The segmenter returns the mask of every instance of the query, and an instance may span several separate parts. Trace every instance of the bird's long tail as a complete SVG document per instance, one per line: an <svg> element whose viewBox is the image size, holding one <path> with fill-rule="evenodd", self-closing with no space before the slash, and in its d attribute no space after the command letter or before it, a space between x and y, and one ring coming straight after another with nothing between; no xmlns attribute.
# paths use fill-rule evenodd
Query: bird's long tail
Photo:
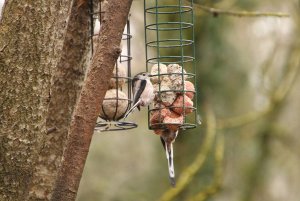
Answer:
<svg viewBox="0 0 300 201"><path fill-rule="evenodd" d="M139 105L140 101L139 99L127 112L124 116L124 120L125 119L129 116L128 115L132 113L135 108Z"/></svg>
<svg viewBox="0 0 300 201"><path fill-rule="evenodd" d="M169 175L171 185L174 187L176 186L175 173L174 169L173 156L173 145L172 143L168 143L163 140L163 138L161 138L161 140L163 144L165 150L168 163Z"/></svg>

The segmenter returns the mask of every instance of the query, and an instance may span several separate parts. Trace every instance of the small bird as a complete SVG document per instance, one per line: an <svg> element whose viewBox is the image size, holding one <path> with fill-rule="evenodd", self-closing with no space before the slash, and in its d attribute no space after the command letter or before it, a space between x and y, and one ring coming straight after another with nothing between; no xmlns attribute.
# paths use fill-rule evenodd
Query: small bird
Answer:
<svg viewBox="0 0 300 201"><path fill-rule="evenodd" d="M149 77L149 73L145 72L142 72L136 75L135 75L132 81L133 101L133 105L124 116L124 119L127 118L130 113L132 113L135 108L138 108L139 112L140 110L140 106L148 106L153 100L155 95L154 94L154 89Z"/></svg>
<svg viewBox="0 0 300 201"><path fill-rule="evenodd" d="M173 143L175 140L178 134L178 129L177 131L173 131L169 129L164 129L161 134L160 138L166 153L167 161L168 161L169 175L171 184L174 188L176 186L175 175L173 160Z"/></svg>

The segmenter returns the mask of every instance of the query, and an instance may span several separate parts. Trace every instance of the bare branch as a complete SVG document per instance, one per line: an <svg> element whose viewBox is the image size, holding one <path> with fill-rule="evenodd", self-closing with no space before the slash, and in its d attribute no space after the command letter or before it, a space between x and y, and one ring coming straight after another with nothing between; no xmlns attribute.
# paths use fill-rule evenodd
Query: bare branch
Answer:
<svg viewBox="0 0 300 201"><path fill-rule="evenodd" d="M119 45L121 41L122 35L127 19L132 0L110 0L105 18L102 24L98 40L99 42L94 55L90 68L88 69L86 78L78 101L74 111L69 133L67 145L63 155L63 159L61 169L58 176L51 200L56 201L64 200L65 201L74 201L76 196L89 148L97 118L100 112L103 99L108 88L108 82L112 76L114 64L119 54Z"/></svg>
<svg viewBox="0 0 300 201"><path fill-rule="evenodd" d="M240 11L229 11L213 8L205 6L198 4L194 4L195 8L197 8L209 13L216 17L216 16L221 15L225 15L239 17L288 17L291 15L284 13L279 13L281 12L276 13L270 12L258 12Z"/></svg>

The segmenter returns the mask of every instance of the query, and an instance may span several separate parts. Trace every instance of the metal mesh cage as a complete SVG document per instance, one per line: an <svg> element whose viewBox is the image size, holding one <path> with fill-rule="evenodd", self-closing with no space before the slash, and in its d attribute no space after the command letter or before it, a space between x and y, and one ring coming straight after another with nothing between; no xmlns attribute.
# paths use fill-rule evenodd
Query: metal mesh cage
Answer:
<svg viewBox="0 0 300 201"><path fill-rule="evenodd" d="M178 0L144 0L144 10L146 58L146 67L148 72L151 72L151 78L155 91L155 98L153 106L150 106L148 110L148 122L149 128L156 131L162 129L168 128L172 130L181 129L188 129L196 127L197 117L197 97L195 88L196 84L195 52L194 41L194 25L193 2Z"/></svg>
<svg viewBox="0 0 300 201"><path fill-rule="evenodd" d="M134 122L121 121L127 111L131 106L132 101L131 96L131 59L132 61L131 52L131 40L132 36L130 33L130 23L128 18L126 27L125 27L122 39L121 45L122 51L115 65L114 69L113 76L109 82L109 88L107 92L103 101L101 111L97 122L94 130L107 131L114 131L134 128L138 126ZM92 52L97 44L96 39L98 34L95 29L100 29L102 20L104 18L107 1L100 1L99 6L98 5L99 11L94 12L93 9L98 6L94 6L91 0L91 16L92 22L91 26L92 34Z"/></svg>

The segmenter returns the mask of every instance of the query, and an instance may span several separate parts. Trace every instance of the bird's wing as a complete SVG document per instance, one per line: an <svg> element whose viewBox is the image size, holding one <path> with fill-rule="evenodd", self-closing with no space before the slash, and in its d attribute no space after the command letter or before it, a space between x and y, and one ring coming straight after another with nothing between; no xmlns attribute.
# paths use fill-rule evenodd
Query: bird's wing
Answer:
<svg viewBox="0 0 300 201"><path fill-rule="evenodd" d="M129 116L128 115L132 113L136 107L140 110L140 101L141 103L140 97L144 90L146 86L147 82L146 80L140 80L136 78L135 77L132 81L132 83L134 83L132 87L133 95L133 106L128 110L124 116L124 120L125 119Z"/></svg>
<svg viewBox="0 0 300 201"><path fill-rule="evenodd" d="M134 86L133 84L132 90L133 88L133 105L134 105L139 101L140 97L144 90L146 86L147 82L146 80L136 80L138 81L133 80ZM138 104L137 108L140 110L140 108Z"/></svg>
<svg viewBox="0 0 300 201"><path fill-rule="evenodd" d="M166 149L165 144L165 142L163 138L161 136L160 139L163 146L164 150Z"/></svg>

